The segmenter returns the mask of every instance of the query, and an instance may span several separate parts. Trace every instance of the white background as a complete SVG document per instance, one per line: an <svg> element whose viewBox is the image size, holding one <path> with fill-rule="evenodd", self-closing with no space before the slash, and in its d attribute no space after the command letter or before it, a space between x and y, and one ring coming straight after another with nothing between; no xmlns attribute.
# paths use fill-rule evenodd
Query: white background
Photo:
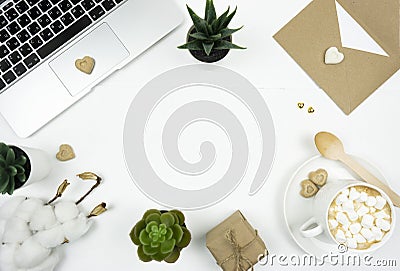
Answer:
<svg viewBox="0 0 400 271"><path fill-rule="evenodd" d="M187 224L193 235L193 240L190 246L182 252L181 257L176 264L142 263L138 260L135 247L131 242L128 235L132 227L148 208L163 208L140 193L130 178L124 163L122 141L122 134L125 115L132 100L143 85L157 75L177 66L198 63L189 53L176 47L184 42L187 30L192 25L185 9L186 2L198 13L203 14L205 0L178 1L186 20L182 26L123 69L114 74L98 86L87 96L28 139L19 139L8 126L4 119L0 118L0 141L40 148L52 155L53 171L44 181L19 190L14 194L50 198L64 178L68 178L72 183L63 198L78 199L92 183L82 183L73 176L77 173L89 170L97 173L104 178L104 182L82 205L88 211L103 200L108 203L109 211L97 218L91 231L82 239L64 246L64 257L56 271L77 270L116 270L120 271L135 270L188 270L195 271L220 270L205 246L205 233L239 208L254 227L258 229L271 254L300 255L304 253L291 238L285 224L283 210L283 197L286 186L292 174L304 161L317 154L312 138L318 131L327 130L337 134L344 142L348 152L362 157L376 165L383 173L394 190L400 192L400 173L398 169L398 159L400 132L398 121L400 114L399 72L394 76L349 116L344 115L340 110L312 81L295 63L273 39L272 35L301 10L310 1L279 0L275 1L215 0L217 13L221 14L228 5L239 7L230 27L245 25L243 29L234 35L234 42L249 49L241 51L231 51L226 58L217 63L240 73L251 81L261 92L272 113L276 129L277 143L276 160L267 183L254 197L247 196L254 172L249 171L238 188L222 202L208 209L186 212ZM374 257L384 259L396 259L400 265L399 249L400 240L397 228L392 238ZM61 143L67 143L73 146L77 155L76 159L63 163L56 160L55 155ZM255 270L294 270L296 267L257 266ZM299 101L315 108L315 114L310 114L297 108ZM250 168L256 166L259 155L250 156ZM324 270L346 269L346 267L325 267ZM2 195L0 204L8 198ZM347 266L348 271L356 268ZM306 267L296 269L311 270Z"/></svg>

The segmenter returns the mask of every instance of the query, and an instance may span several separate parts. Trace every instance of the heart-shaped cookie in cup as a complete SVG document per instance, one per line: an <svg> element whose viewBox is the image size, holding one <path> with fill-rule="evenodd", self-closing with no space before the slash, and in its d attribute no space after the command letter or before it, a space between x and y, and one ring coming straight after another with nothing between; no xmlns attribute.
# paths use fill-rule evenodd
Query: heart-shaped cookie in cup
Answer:
<svg viewBox="0 0 400 271"><path fill-rule="evenodd" d="M351 180L337 180L329 182L321 188L313 200L313 216L300 227L300 231L303 236L307 238L311 238L323 234L334 243L345 247L352 252L368 253L374 251L384 245L390 237L393 232L396 218L393 204L388 196L376 186L363 182Z"/></svg>
<svg viewBox="0 0 400 271"><path fill-rule="evenodd" d="M304 180L299 184L301 185L301 189L300 193L303 197L308 198L309 198L317 194L318 190L319 190L317 186L310 180Z"/></svg>
<svg viewBox="0 0 400 271"><path fill-rule="evenodd" d="M315 171L309 173L309 179L315 184L319 186L324 186L326 183L328 178L328 174L326 170L324 169L319 169Z"/></svg>

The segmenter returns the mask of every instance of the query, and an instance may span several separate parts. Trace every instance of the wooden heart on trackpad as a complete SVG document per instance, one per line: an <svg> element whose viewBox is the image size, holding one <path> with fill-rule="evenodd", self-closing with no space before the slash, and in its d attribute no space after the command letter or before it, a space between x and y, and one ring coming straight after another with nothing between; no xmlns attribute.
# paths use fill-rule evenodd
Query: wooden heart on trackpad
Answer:
<svg viewBox="0 0 400 271"><path fill-rule="evenodd" d="M95 61L92 57L88 56L86 56L82 58L84 59L77 59L75 62L75 67L82 72L87 74L91 74L95 65Z"/></svg>
<svg viewBox="0 0 400 271"><path fill-rule="evenodd" d="M70 47L49 63L50 67L64 86L73 97L83 91L87 91L115 70L122 61L129 57L129 52L119 38L107 23L103 23Z"/></svg>

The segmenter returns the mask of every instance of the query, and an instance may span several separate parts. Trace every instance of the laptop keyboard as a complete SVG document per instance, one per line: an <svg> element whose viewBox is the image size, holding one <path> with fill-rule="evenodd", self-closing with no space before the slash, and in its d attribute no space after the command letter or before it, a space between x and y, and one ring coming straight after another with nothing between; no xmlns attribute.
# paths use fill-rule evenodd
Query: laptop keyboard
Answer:
<svg viewBox="0 0 400 271"><path fill-rule="evenodd" d="M4 5L0 10L0 93L4 91L10 85L14 83L25 75L48 56L99 19L110 12L125 0L13 0Z"/></svg>

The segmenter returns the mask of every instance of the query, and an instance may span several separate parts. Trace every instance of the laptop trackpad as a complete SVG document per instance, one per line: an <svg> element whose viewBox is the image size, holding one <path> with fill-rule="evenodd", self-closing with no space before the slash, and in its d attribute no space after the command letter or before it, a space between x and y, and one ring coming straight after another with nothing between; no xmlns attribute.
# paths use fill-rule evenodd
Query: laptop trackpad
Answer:
<svg viewBox="0 0 400 271"><path fill-rule="evenodd" d="M112 30L107 23L103 23L91 32L85 36L75 44L49 63L51 68L62 82L72 96L77 94L89 86L97 81L113 68L130 55L129 52L124 46ZM76 60L80 59L82 60L86 55L94 59L94 66L92 72L88 74L77 69L75 65ZM86 61L81 67L86 68L91 64Z"/></svg>

